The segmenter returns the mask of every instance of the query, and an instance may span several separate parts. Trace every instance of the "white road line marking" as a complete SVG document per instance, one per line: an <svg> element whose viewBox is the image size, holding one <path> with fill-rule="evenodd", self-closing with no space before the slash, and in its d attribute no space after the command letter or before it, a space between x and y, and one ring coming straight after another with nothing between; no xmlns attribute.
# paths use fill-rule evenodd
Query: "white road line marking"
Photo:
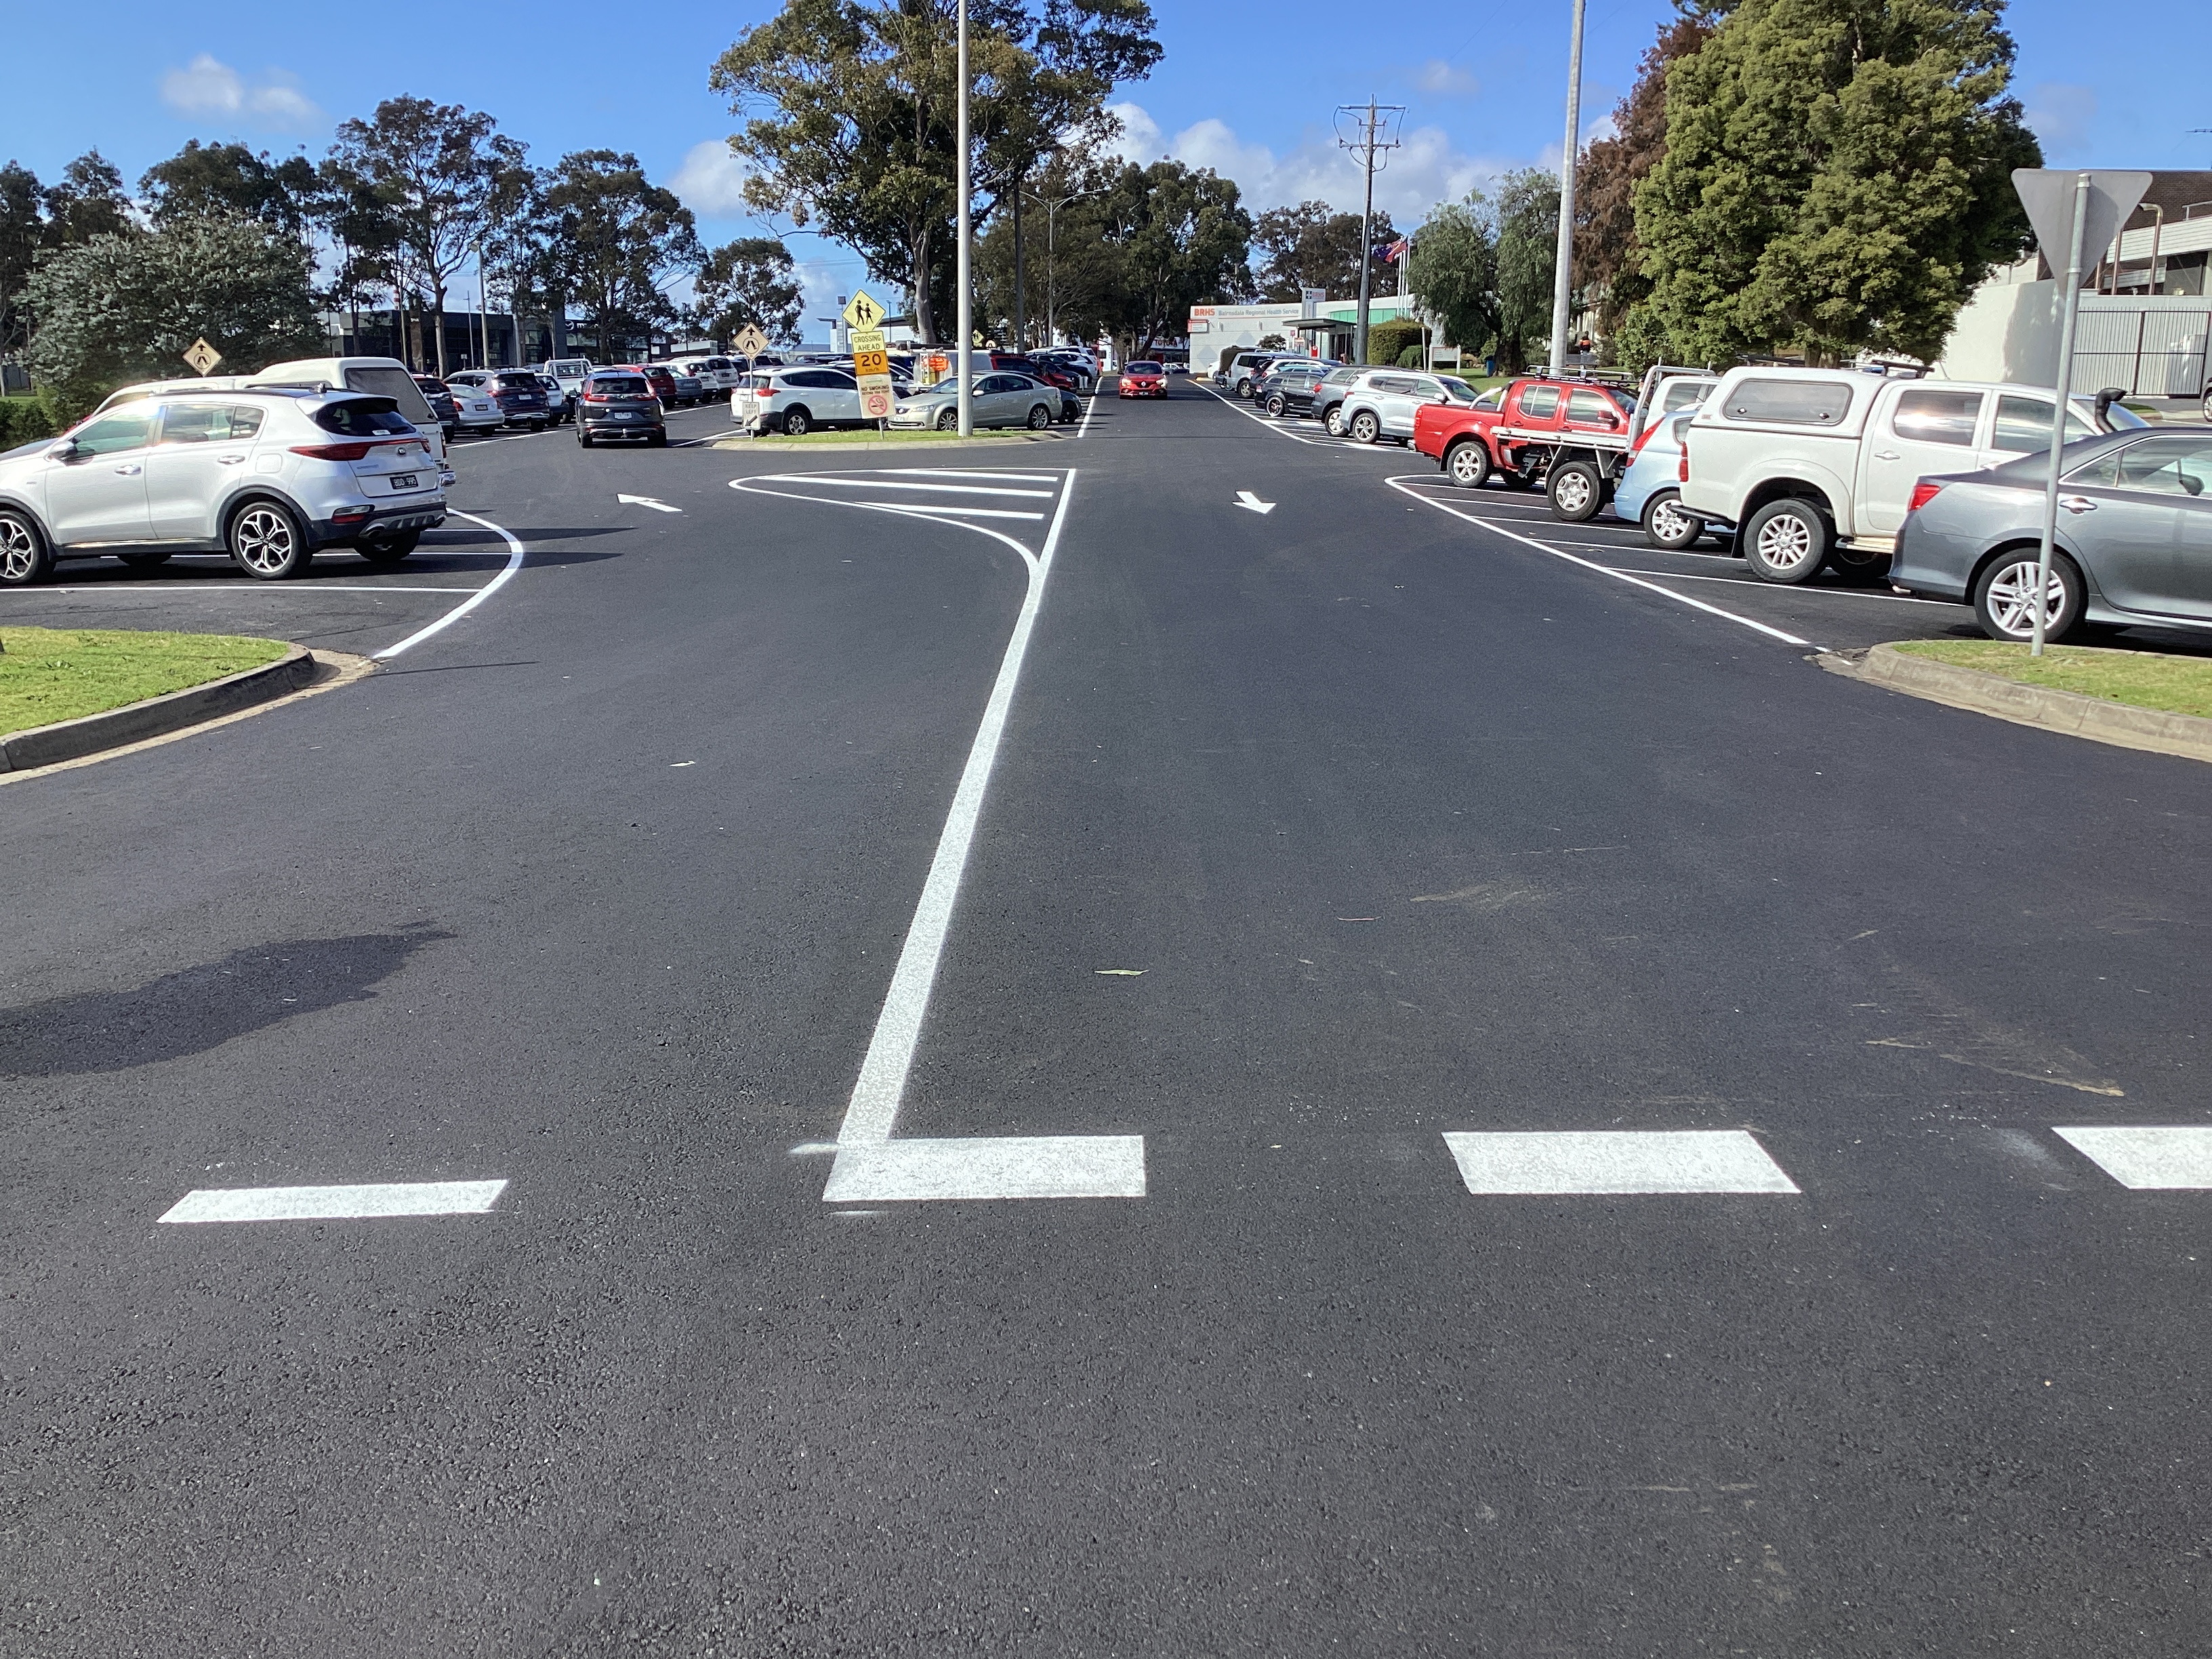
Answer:
<svg viewBox="0 0 2212 1659"><path fill-rule="evenodd" d="M957 494L980 494L994 496L1020 497L1050 500L1053 490L1000 488L972 483L956 484L918 483L895 475L876 478L860 478L848 477L829 477L816 475L776 475L784 479L797 478L805 482L849 489L903 489Z"/></svg>
<svg viewBox="0 0 2212 1659"><path fill-rule="evenodd" d="M243 580L236 583L197 583L109 584L82 587L27 589L24 592L83 597L124 592L158 592L173 597L199 593L218 594L226 597L251 592L307 597L320 592L419 593L469 594L477 591L464 587L382 585L370 583L315 582L265 583Z"/></svg>
<svg viewBox="0 0 2212 1659"><path fill-rule="evenodd" d="M2116 1181L2130 1189L2212 1190L2212 1127L2055 1127L2053 1132L2101 1168Z"/></svg>
<svg viewBox="0 0 2212 1659"><path fill-rule="evenodd" d="M1443 1136L1469 1194L1539 1195L1714 1193L1796 1194L1800 1190L1747 1131L1446 1133Z"/></svg>
<svg viewBox="0 0 2212 1659"><path fill-rule="evenodd" d="M969 518L1042 521L1046 516L1043 512L960 507L946 504L926 503L884 503L884 507L890 511L927 516L950 514Z"/></svg>
<svg viewBox="0 0 2212 1659"><path fill-rule="evenodd" d="M1849 588L1814 586L1808 584L1792 587L1765 583L1754 577L1715 575L1686 572L1623 570L1623 574L1649 576L1664 580L1689 580L1743 586L1765 592L1780 586L1781 591L1799 593L1812 597L1864 599L1959 608L1952 602Z"/></svg>
<svg viewBox="0 0 2212 1659"><path fill-rule="evenodd" d="M661 501L656 498L618 493L616 499L619 504L641 505L656 511L666 514L681 514L683 509Z"/></svg>
<svg viewBox="0 0 2212 1659"><path fill-rule="evenodd" d="M823 1194L825 1203L1100 1197L1142 1198L1146 1191L1143 1137L1138 1134L896 1140L840 1148Z"/></svg>
<svg viewBox="0 0 2212 1659"><path fill-rule="evenodd" d="M193 1190L157 1219L161 1224L179 1224L384 1218L480 1213L488 1212L508 1182L502 1179L488 1181Z"/></svg>
<svg viewBox="0 0 2212 1659"><path fill-rule="evenodd" d="M878 469L879 475L897 477L939 477L995 480L1007 483L1060 484L1061 479L1058 475L1031 475L972 469L906 468L902 469ZM799 474L775 476L804 477L816 475Z"/></svg>
<svg viewBox="0 0 2212 1659"><path fill-rule="evenodd" d="M1276 504L1261 501L1250 489L1240 489L1235 505L1262 515L1271 513Z"/></svg>
<svg viewBox="0 0 2212 1659"><path fill-rule="evenodd" d="M374 660L388 660L439 633L477 608L513 577L523 563L526 551L524 544L504 527L486 518L450 508L449 513L494 531L506 541L511 551L507 565L483 586L475 592L467 600L433 623L386 649L372 654Z"/></svg>
<svg viewBox="0 0 2212 1659"><path fill-rule="evenodd" d="M1394 477L1385 481L1390 487L1431 507L1547 555L1716 617L1728 620L1786 644L1814 650L1826 649L1812 642L1755 620L1700 601L1569 552L1428 497L1417 489L1403 488L1407 480Z"/></svg>
<svg viewBox="0 0 2212 1659"><path fill-rule="evenodd" d="M1097 400L1097 393L1094 385L1094 389L1086 404L1084 416L1075 436L1079 439L1086 436Z"/></svg>

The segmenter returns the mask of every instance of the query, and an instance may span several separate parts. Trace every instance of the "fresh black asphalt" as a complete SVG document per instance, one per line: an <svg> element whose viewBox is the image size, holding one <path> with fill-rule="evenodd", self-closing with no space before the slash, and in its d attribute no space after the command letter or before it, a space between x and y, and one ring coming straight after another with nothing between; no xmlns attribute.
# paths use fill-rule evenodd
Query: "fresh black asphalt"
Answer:
<svg viewBox="0 0 2212 1659"><path fill-rule="evenodd" d="M1939 708L1821 673L1802 649L1562 561L1412 498L1434 473L1408 452L1293 443L1193 386L1156 405L1102 401L1084 436L1000 452L580 452L563 435L464 452L458 503L521 537L532 556L489 602L360 684L100 764L0 786L9 876L0 1012L0 1651L15 1654L1800 1656L2190 1654L2203 1650L2212 1467L2202 1431L2212 1193L2128 1191L2051 1134L2052 1125L2204 1122L2206 771ZM912 465L1074 472L1072 501L900 1117L902 1134L1142 1133L1146 1198L842 1207L821 1200L834 1137L1024 589L1016 556L969 530L730 490L740 474ZM1751 1128L1801 1194L1474 1198L1443 1131ZM155 1219L194 1188L507 1178L489 1215L167 1227ZM1697 596L1832 647L1960 627L1959 610L1715 584ZM188 577L70 615L276 632L272 599ZM1619 568L1671 569L1620 532L1555 526L1489 490L1451 503L1547 541L1617 544ZM316 599L301 615L375 650L439 615L442 598L399 594L372 628ZM498 565L439 550L388 585L476 586ZM57 595L7 595L0 616L46 622Z"/></svg>

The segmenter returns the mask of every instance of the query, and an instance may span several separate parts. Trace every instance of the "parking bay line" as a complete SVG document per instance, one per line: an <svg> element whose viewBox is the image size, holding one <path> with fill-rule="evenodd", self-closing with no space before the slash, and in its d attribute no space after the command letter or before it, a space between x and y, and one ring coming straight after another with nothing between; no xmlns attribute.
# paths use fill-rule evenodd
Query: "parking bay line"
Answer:
<svg viewBox="0 0 2212 1659"><path fill-rule="evenodd" d="M2075 1126L2054 1127L2053 1131L2123 1186L2136 1190L2212 1190L2212 1127L2193 1126L2131 1127Z"/></svg>
<svg viewBox="0 0 2212 1659"><path fill-rule="evenodd" d="M511 579L522 564L527 553L524 544L509 531L488 518L450 508L449 514L467 520L495 532L506 541L510 550L508 562L492 580L447 614L392 646L371 654L374 660L388 660L439 633L474 610Z"/></svg>
<svg viewBox="0 0 2212 1659"><path fill-rule="evenodd" d="M182 1224L261 1221L349 1219L484 1213L489 1210L508 1182L502 1179L489 1181L395 1183L226 1189L194 1189L156 1220L158 1224Z"/></svg>
<svg viewBox="0 0 2212 1659"><path fill-rule="evenodd" d="M1468 1192L1478 1195L1577 1195L1685 1194L1797 1194L1800 1190L1748 1131L1473 1132L1443 1133Z"/></svg>

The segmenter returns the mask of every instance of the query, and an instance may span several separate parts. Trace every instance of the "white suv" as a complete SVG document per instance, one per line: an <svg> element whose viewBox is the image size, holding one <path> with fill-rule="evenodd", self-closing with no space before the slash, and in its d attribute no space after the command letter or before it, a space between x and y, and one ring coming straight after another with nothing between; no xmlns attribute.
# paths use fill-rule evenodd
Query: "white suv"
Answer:
<svg viewBox="0 0 2212 1659"><path fill-rule="evenodd" d="M177 552L227 552L249 577L274 580L298 574L322 548L354 548L374 565L398 563L447 515L444 485L429 437L399 414L392 398L304 389L193 392L141 398L96 413L60 438L0 455L0 586L40 582L59 560L114 555L135 568L151 568Z"/></svg>

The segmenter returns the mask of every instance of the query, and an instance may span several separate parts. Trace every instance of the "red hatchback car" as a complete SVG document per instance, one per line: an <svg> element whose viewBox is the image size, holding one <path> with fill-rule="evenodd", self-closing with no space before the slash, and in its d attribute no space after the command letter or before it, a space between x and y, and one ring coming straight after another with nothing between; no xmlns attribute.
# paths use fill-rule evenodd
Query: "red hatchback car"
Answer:
<svg viewBox="0 0 2212 1659"><path fill-rule="evenodd" d="M1158 362L1139 361L1124 365L1119 378L1118 396L1124 398L1167 396L1164 367Z"/></svg>
<svg viewBox="0 0 2212 1659"><path fill-rule="evenodd" d="M665 409L678 407L678 390L673 375L665 365L658 364L645 365L632 364L617 366L608 372L638 374L645 377L654 396Z"/></svg>

